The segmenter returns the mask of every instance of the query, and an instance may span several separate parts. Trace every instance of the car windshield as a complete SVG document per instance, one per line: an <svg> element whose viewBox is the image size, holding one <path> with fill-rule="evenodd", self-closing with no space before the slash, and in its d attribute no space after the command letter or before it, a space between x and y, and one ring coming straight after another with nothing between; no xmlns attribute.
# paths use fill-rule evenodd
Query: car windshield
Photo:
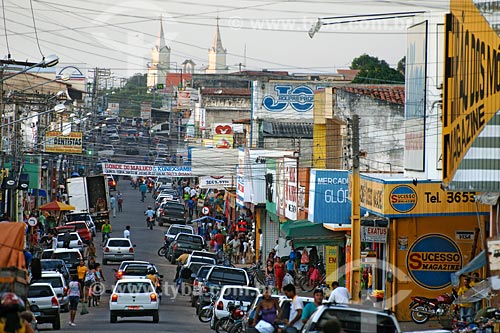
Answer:
<svg viewBox="0 0 500 333"><path fill-rule="evenodd" d="M177 235L178 233L182 233L193 234L193 231L191 229L176 227L171 227L168 233L171 235Z"/></svg>
<svg viewBox="0 0 500 333"><path fill-rule="evenodd" d="M90 220L89 216L86 214L67 214L66 217L68 222L79 221L86 221Z"/></svg>
<svg viewBox="0 0 500 333"><path fill-rule="evenodd" d="M55 270L59 269L59 267L64 265L64 261L54 260L41 260L42 271L43 270ZM61 267L61 268L65 269L62 267Z"/></svg>
<svg viewBox="0 0 500 333"><path fill-rule="evenodd" d="M232 301L251 302L253 301L258 294L258 291L252 289L232 287L226 289L223 294L223 299Z"/></svg>
<svg viewBox="0 0 500 333"><path fill-rule="evenodd" d="M60 259L64 260L65 263L74 263L80 260L80 256L75 252L62 252L58 253L55 253L51 256L56 259Z"/></svg>
<svg viewBox="0 0 500 333"><path fill-rule="evenodd" d="M109 239L107 246L110 247L130 247L130 243L129 241L124 239L122 240L120 239L116 240L111 239L110 241Z"/></svg>
<svg viewBox="0 0 500 333"><path fill-rule="evenodd" d="M151 286L151 283L145 282L124 282L122 283L118 283L115 289L116 294L117 293L149 293L153 292L153 290Z"/></svg>
<svg viewBox="0 0 500 333"><path fill-rule="evenodd" d="M201 237L199 237L192 235L182 234L178 234L177 236L177 240L180 241L190 242L192 243L203 244L203 241Z"/></svg>
<svg viewBox="0 0 500 333"><path fill-rule="evenodd" d="M27 298L48 297L53 296L53 294L49 286L30 286L28 290Z"/></svg>
<svg viewBox="0 0 500 333"><path fill-rule="evenodd" d="M381 314L353 309L341 309L326 309L323 313L318 321L319 328L322 328L325 322L333 318L340 320L344 333L396 333L397 329L391 317Z"/></svg>
<svg viewBox="0 0 500 333"><path fill-rule="evenodd" d="M123 271L125 276L126 275L139 276L143 276L147 275L147 271L150 266L144 265L127 265Z"/></svg>
<svg viewBox="0 0 500 333"><path fill-rule="evenodd" d="M43 277L42 275L41 279L37 280L37 282L42 282L52 284L50 285L54 288L61 288L64 286L60 277Z"/></svg>
<svg viewBox="0 0 500 333"><path fill-rule="evenodd" d="M209 278L210 282L223 284L246 285L247 283L246 277L244 273L240 271L236 270L220 268L214 268Z"/></svg>
<svg viewBox="0 0 500 333"><path fill-rule="evenodd" d="M213 264L215 263L215 259L211 258L199 257L191 257L191 262L202 263L207 264Z"/></svg>
<svg viewBox="0 0 500 333"><path fill-rule="evenodd" d="M200 267L197 274L197 278L205 278L211 267L212 266L203 266L201 267Z"/></svg>

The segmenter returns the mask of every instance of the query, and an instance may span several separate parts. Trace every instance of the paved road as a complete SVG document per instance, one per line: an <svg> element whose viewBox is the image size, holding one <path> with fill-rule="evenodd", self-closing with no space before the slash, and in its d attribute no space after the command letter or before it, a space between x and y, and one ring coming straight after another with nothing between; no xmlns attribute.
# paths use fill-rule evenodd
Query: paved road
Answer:
<svg viewBox="0 0 500 333"><path fill-rule="evenodd" d="M119 331L132 332L210 332L209 325L199 322L194 310L190 305L188 297L182 296L171 298L163 296L160 307L160 324L154 324L151 317L125 318L119 318L117 324L110 324L108 307L109 293L102 297L101 306L89 308L90 313L82 316L78 313L75 321L76 327L69 327L69 317L67 313L61 314L61 331L68 332L115 332ZM111 237L122 237L122 233L126 225L131 225L131 238L136 247L136 260L149 260L156 264L160 272L164 277L164 283L168 284L167 288L172 286L175 273L175 267L157 255L157 250L163 243L163 234L166 228L157 226L152 230L147 229L143 213L148 204L154 203L150 195L147 196L146 203L140 202L140 193L130 187L129 181L120 180L117 189L124 194L124 208L122 213L117 213L117 217L112 219L113 232ZM112 263L103 267L107 289L111 289L114 278L112 269L118 268L118 263ZM40 331L46 331L51 330L51 325L40 325ZM101 256L102 250L98 249L98 260L102 263ZM96 246L101 242L98 238ZM97 237L101 237L100 232Z"/></svg>

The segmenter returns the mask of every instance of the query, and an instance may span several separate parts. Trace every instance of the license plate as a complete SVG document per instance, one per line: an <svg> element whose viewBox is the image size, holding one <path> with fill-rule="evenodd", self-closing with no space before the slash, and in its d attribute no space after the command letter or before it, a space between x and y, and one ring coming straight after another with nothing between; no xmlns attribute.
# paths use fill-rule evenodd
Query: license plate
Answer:
<svg viewBox="0 0 500 333"><path fill-rule="evenodd" d="M32 314L36 317L40 317L41 315L41 313L39 312L35 312Z"/></svg>
<svg viewBox="0 0 500 333"><path fill-rule="evenodd" d="M130 310L139 310L140 308L140 306L128 306L127 309Z"/></svg>

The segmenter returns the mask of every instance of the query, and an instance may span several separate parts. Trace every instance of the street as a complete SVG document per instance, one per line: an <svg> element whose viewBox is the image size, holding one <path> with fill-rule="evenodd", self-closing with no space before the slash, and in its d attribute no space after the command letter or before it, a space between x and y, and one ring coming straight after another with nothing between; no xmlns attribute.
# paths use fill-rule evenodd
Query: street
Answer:
<svg viewBox="0 0 500 333"><path fill-rule="evenodd" d="M119 318L116 324L110 324L108 305L110 294L109 292L114 282L114 274L113 269L118 269L119 263L111 263L103 267L107 292L101 298L101 304L97 307L89 307L89 314L80 315L81 303L79 306L75 322L77 327L69 327L69 313L61 313L61 331L82 332L109 332L124 331L137 332L146 330L148 332L206 332L210 330L209 325L201 323L195 314L195 310L191 307L187 296L178 296L174 299L163 295L160 307L160 324L154 324L151 317ZM152 230L147 229L143 212L147 209L148 204L153 204L153 200L149 192L144 203L140 202L140 194L138 190L133 190L128 180L119 179L117 190L122 192L124 197L123 212L117 212L117 217L111 220L113 231L110 237L123 237L123 231L126 225L131 225L131 238L136 247L136 260L147 260L156 264L160 273L164 275L164 290L173 290L173 280L175 273L175 266L170 264L164 258L157 256L157 250L163 243L163 235L166 228L157 226ZM101 236L99 232L94 242L98 248L98 262L102 262L102 251L100 247ZM40 331L49 331L53 329L50 324L43 324L39 326ZM116 195L115 190L111 194Z"/></svg>

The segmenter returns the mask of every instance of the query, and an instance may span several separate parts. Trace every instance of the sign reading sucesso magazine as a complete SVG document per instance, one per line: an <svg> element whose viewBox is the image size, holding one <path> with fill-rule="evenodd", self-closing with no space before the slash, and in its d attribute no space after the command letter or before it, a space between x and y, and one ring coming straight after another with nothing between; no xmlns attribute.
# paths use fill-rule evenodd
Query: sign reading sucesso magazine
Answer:
<svg viewBox="0 0 500 333"><path fill-rule="evenodd" d="M162 166L148 165L144 164L138 165L115 163L102 163L103 174L121 175L134 176L157 177L188 177L192 176L192 171L190 166Z"/></svg>

